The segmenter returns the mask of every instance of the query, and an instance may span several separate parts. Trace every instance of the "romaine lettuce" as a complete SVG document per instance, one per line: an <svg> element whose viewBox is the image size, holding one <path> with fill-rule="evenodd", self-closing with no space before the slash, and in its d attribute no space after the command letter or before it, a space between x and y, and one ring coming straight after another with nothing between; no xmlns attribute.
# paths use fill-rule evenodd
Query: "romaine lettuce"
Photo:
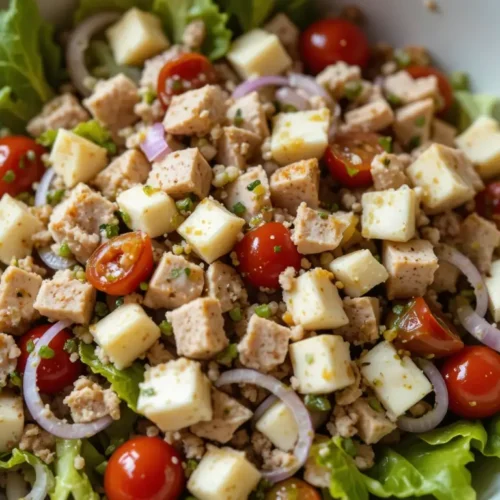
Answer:
<svg viewBox="0 0 500 500"><path fill-rule="evenodd" d="M456 111L454 119L456 125L459 131L463 131L480 116L484 115L493 117L498 120L500 120L500 99L496 96L485 94L474 94L468 91L455 91L454 95L456 100Z"/></svg>

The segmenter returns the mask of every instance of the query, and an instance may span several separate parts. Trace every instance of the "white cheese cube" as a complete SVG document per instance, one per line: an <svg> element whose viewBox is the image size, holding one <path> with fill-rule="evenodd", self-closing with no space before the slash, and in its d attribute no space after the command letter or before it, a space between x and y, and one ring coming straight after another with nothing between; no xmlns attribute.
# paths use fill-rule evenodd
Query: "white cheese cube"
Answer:
<svg viewBox="0 0 500 500"><path fill-rule="evenodd" d="M500 173L500 123L494 119L486 116L481 116L467 129L461 135L456 138L456 144L466 155L471 162L475 165L480 175L484 179L488 179L497 175Z"/></svg>
<svg viewBox="0 0 500 500"><path fill-rule="evenodd" d="M229 61L243 80L253 76L278 75L291 66L292 61L276 35L270 33L260 29L254 29L235 40L226 56Z"/></svg>
<svg viewBox="0 0 500 500"><path fill-rule="evenodd" d="M248 498L251 492L257 485L261 477L260 473L246 458L244 452L240 452L230 448L223 448L209 447L208 451L203 457L188 481L187 490L199 500L244 500Z"/></svg>
<svg viewBox="0 0 500 500"><path fill-rule="evenodd" d="M376 346L361 358L361 373L367 383L374 391L379 399L388 411L395 417L399 417L433 390L432 385L423 373L409 357L400 357L391 343L384 341Z"/></svg>
<svg viewBox="0 0 500 500"><path fill-rule="evenodd" d="M210 264L220 257L230 252L236 243L238 236L245 223L245 220L232 214L219 203L213 199L205 198L198 205L190 216L179 227L177 231L192 247L196 254L206 262Z"/></svg>
<svg viewBox="0 0 500 500"><path fill-rule="evenodd" d="M385 240L406 242L414 237L416 229L416 217L418 202L417 197L414 191L406 186L403 186L397 190L389 190L364 193L362 197L362 237L369 239L381 239Z"/></svg>
<svg viewBox="0 0 500 500"><path fill-rule="evenodd" d="M491 264L490 273L490 277L485 279L489 297L489 308L494 321L495 322L500 322L500 260L496 260Z"/></svg>
<svg viewBox="0 0 500 500"><path fill-rule="evenodd" d="M68 130L59 129L50 157L50 161L56 173L62 177L66 187L71 188L80 182L86 183L107 166L107 150L84 138L79 136Z"/></svg>
<svg viewBox="0 0 500 500"><path fill-rule="evenodd" d="M9 391L3 390L0 394L0 453L5 453L10 451L19 444L22 435L24 426L24 416L23 401L21 397L14 394Z"/></svg>
<svg viewBox="0 0 500 500"><path fill-rule="evenodd" d="M342 301L338 293L336 286L331 282L332 274L324 269L316 268L303 274L295 279L290 290L284 290L283 294L288 310L291 314L295 324L300 325L305 329L310 330L333 329L348 324L348 318L344 311Z"/></svg>
<svg viewBox="0 0 500 500"><path fill-rule="evenodd" d="M321 159L328 144L328 132L330 120L330 111L326 108L322 108L317 110L293 112L294 113L280 113L274 118L271 142L271 152L274 160L281 165L285 165L302 160L313 158Z"/></svg>
<svg viewBox="0 0 500 500"><path fill-rule="evenodd" d="M44 225L33 215L29 211L27 206L23 203L6 194L0 200L0 261L5 264L9 264L12 258L21 259L31 254L33 245L32 242L32 235L42 230Z"/></svg>
<svg viewBox="0 0 500 500"><path fill-rule="evenodd" d="M165 35L159 18L153 14L142 11L136 8L132 8L125 13L116 23L109 27L106 33L115 61L120 65L141 65L144 61L166 49L169 47L169 41Z"/></svg>
<svg viewBox="0 0 500 500"><path fill-rule="evenodd" d="M169 195L164 192L149 186L137 185L119 194L117 201L120 209L129 215L130 219L129 227L134 230L141 230L148 234L151 238L155 238L167 233L174 231L178 226L182 218L177 210L175 202Z"/></svg>
<svg viewBox="0 0 500 500"><path fill-rule="evenodd" d="M137 405L139 412L151 420L163 431L176 431L203 421L211 421L213 415L211 397L211 384L207 377L203 374L200 363L184 358L179 359L160 364L146 371L144 382L140 384L140 393Z"/></svg>
<svg viewBox="0 0 500 500"><path fill-rule="evenodd" d="M289 350L295 376L298 382L298 392L305 394L327 394L347 387L355 382L355 376L351 364L351 359L349 349L349 343L344 341L342 337L338 335L324 334L291 344Z"/></svg>
<svg viewBox="0 0 500 500"><path fill-rule="evenodd" d="M362 249L340 257L334 260L329 266L331 271L335 274L335 278L339 280L343 283L345 293L351 297L360 297L379 284L385 282L388 278L388 273L383 265L378 261L375 258L369 250Z"/></svg>
<svg viewBox="0 0 500 500"><path fill-rule="evenodd" d="M256 423L255 427L271 441L275 447L279 448L284 451L292 451L298 438L298 427L295 419L292 413L283 402L279 401L271 406Z"/></svg>
<svg viewBox="0 0 500 500"><path fill-rule="evenodd" d="M116 309L91 327L91 332L97 343L118 369L122 369L130 366L135 359L147 351L155 342L160 336L160 329L138 304L130 303L122 306Z"/></svg>

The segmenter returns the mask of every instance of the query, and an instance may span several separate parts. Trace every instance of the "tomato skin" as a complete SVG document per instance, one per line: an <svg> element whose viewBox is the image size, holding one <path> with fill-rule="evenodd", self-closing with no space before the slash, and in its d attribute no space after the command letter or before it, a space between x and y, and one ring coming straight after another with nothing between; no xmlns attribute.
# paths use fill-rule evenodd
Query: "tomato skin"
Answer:
<svg viewBox="0 0 500 500"><path fill-rule="evenodd" d="M37 369L37 386L42 393L53 394L60 392L66 387L70 386L83 372L83 366L80 360L73 362L70 359L70 353L66 352L64 348L66 341L74 338L67 330L63 330L52 339L48 345L54 352L54 357L47 359L42 358ZM17 368L21 374L24 372L29 354L28 349L28 342L33 341L36 345L36 341L53 325L39 325L28 332L21 337L19 343L21 354L18 359Z"/></svg>
<svg viewBox="0 0 500 500"><path fill-rule="evenodd" d="M157 437L138 436L131 439L123 444L113 453L106 467L104 481L105 492L109 500L177 500L183 492L185 481L184 472L182 466L182 459L174 447Z"/></svg>
<svg viewBox="0 0 500 500"><path fill-rule="evenodd" d="M24 136L9 136L0 139L0 198L6 193L14 197L24 191L30 191L32 184L40 179L45 171L45 167L40 157L47 152L44 148L32 139ZM26 155L31 150L35 155L34 159L30 160ZM14 179L10 182L6 181L10 177Z"/></svg>
<svg viewBox="0 0 500 500"><path fill-rule="evenodd" d="M461 417L470 418L484 418L489 417L500 411L500 355L489 347L483 346L467 346L461 351L446 359L441 371L447 386L449 397L449 406L452 412Z"/></svg>
<svg viewBox="0 0 500 500"><path fill-rule="evenodd" d="M291 239L290 232L283 224L276 222L269 222L247 233L241 241L234 247L239 262L238 269L243 273L246 280L256 287L279 288L279 276L286 268L291 266L298 271L300 267L301 257ZM275 251L275 247L280 247L279 251Z"/></svg>
<svg viewBox="0 0 500 500"><path fill-rule="evenodd" d="M329 18L317 21L308 27L302 34L300 40L300 51L302 60L311 73L316 74L320 72L329 65L342 61L352 65L357 65L363 68L367 65L370 55L370 50L367 38L361 29L350 21L339 18Z"/></svg>
<svg viewBox="0 0 500 500"><path fill-rule="evenodd" d="M87 280L97 289L111 295L126 295L135 291L142 281L146 281L153 271L153 250L151 240L147 234L141 231L136 231L120 235L111 239L96 249L87 262L86 273Z"/></svg>
<svg viewBox="0 0 500 500"><path fill-rule="evenodd" d="M307 483L307 482L297 478L291 478L277 483L266 495L265 500L321 500L321 497L318 491L312 486Z"/></svg>
<svg viewBox="0 0 500 500"><path fill-rule="evenodd" d="M484 217L492 220L500 227L500 181L494 181L486 185L485 189L477 194L475 200L476 207L475 208L480 215Z"/></svg>

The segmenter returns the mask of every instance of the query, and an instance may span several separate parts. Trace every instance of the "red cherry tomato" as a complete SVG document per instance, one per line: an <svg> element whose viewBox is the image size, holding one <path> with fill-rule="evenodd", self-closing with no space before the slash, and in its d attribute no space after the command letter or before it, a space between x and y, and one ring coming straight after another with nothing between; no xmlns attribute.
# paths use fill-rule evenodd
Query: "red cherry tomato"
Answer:
<svg viewBox="0 0 500 500"><path fill-rule="evenodd" d="M324 159L332 176L343 185L351 188L366 187L372 185L371 163L375 155L385 151L379 143L380 135L373 133L355 132L336 136L334 144L328 147L326 150Z"/></svg>
<svg viewBox="0 0 500 500"><path fill-rule="evenodd" d="M235 249L239 263L239 268L248 282L257 287L279 288L279 275L288 267L292 267L299 271L300 267L301 257L291 239L290 232L283 224L275 222L269 222L247 233L241 241L236 245Z"/></svg>
<svg viewBox="0 0 500 500"><path fill-rule="evenodd" d="M390 327L395 329L398 335L394 342L397 348L407 350L414 354L421 356L425 356L432 355L436 357L442 357L451 355L463 349L464 345L462 341L459 337L453 325L442 315L436 311L431 311L425 300L421 297L419 297L409 303L401 315L390 318Z"/></svg>
<svg viewBox="0 0 500 500"><path fill-rule="evenodd" d="M447 386L449 397L449 406L452 411L459 416L467 418L485 418L491 416L500 411L500 355L489 347L483 346L468 346L446 360L441 370Z"/></svg>
<svg viewBox="0 0 500 500"><path fill-rule="evenodd" d="M181 457L173 447L161 439L156 437L139 436L131 439L123 444L113 453L106 467L104 479L105 492L109 500L177 500L183 492L185 480Z"/></svg>
<svg viewBox="0 0 500 500"><path fill-rule="evenodd" d="M265 500L321 500L321 496L317 490L306 482L297 478L291 478L278 483L266 494Z"/></svg>
<svg viewBox="0 0 500 500"><path fill-rule="evenodd" d="M404 69L414 78L428 77L432 75L437 77L439 90L440 94L443 99L443 106L440 110L439 115L445 115L452 105L454 100L453 93L453 89L447 77L440 71L435 68L428 66L424 66L413 65Z"/></svg>
<svg viewBox="0 0 500 500"><path fill-rule="evenodd" d="M66 342L74 338L67 330L63 330L50 341L48 346L54 353L53 357L49 358L42 358L37 371L37 386L41 392L49 394L54 394L73 384L83 371L83 364L78 360L75 362L70 361L70 353L64 349ZM18 359L17 369L20 373L24 373L28 357L34 346L51 325L41 325L34 328L20 338L19 347L22 353Z"/></svg>
<svg viewBox="0 0 500 500"><path fill-rule="evenodd" d="M478 193L475 199L476 206L476 210L481 216L493 220L500 228L500 181L488 183L484 190Z"/></svg>
<svg viewBox="0 0 500 500"><path fill-rule="evenodd" d="M153 269L153 257L152 242L148 235L140 231L123 234L113 238L96 249L87 263L86 272L87 280L97 289L105 292L110 295L124 295L129 294L136 290L139 285L149 277Z"/></svg>
<svg viewBox="0 0 500 500"><path fill-rule="evenodd" d="M40 179L45 171L45 167L40 157L47 151L32 139L22 136L8 136L0 139L0 198L6 193L12 196L15 196L22 192L31 190L32 184Z"/></svg>
<svg viewBox="0 0 500 500"><path fill-rule="evenodd" d="M202 55L197 53L188 53L181 55L174 59L169 61L164 65L159 74L157 86L157 94L164 107L168 107L172 96L181 94L189 90L200 88L207 84L215 83L217 79L215 71L212 65L208 59Z"/></svg>
<svg viewBox="0 0 500 500"><path fill-rule="evenodd" d="M311 73L316 74L320 72L328 66L337 62L343 61L351 65L357 65L363 68L367 65L370 55L370 50L367 38L359 27L347 20L338 18L331 18L318 21L309 26L301 35L300 44L301 57L304 63Z"/></svg>

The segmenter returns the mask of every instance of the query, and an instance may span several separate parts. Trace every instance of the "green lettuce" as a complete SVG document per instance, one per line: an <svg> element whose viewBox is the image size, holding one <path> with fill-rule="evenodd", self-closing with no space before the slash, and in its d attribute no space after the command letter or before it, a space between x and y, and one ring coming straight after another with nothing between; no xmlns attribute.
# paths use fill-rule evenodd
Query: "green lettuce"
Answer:
<svg viewBox="0 0 500 500"><path fill-rule="evenodd" d="M464 130L479 117L484 115L493 117L498 120L500 120L500 99L496 96L485 94L474 94L468 91L455 91L454 95L456 102L454 121L460 131Z"/></svg>
<svg viewBox="0 0 500 500"><path fill-rule="evenodd" d="M112 139L110 132L95 120L91 120L86 122L82 122L73 129L74 133L102 147L108 151L108 154L112 155L116 154L117 148Z"/></svg>

